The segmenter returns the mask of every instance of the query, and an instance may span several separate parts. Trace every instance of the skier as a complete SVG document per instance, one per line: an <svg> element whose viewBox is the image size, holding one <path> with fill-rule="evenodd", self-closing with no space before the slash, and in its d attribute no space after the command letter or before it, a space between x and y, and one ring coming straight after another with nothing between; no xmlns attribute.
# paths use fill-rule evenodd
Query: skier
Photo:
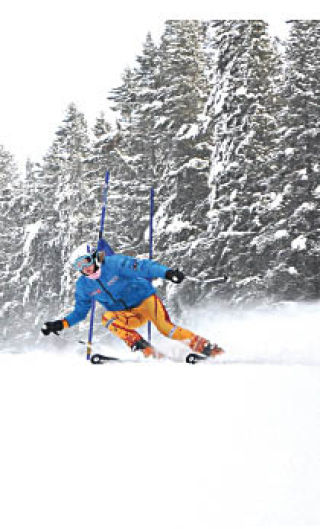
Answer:
<svg viewBox="0 0 320 529"><path fill-rule="evenodd" d="M183 341L189 346L192 351L205 356L214 356L224 352L221 348L198 335L171 322L169 315L151 282L154 278L164 278L177 284L181 283L184 278L183 272L177 269L171 269L154 261L146 259L136 259L128 256L117 254L106 256L104 251L96 252L95 251L74 256L73 267L82 274L76 282L75 303L74 310L61 320L46 322L41 330L44 335L61 331L74 325L85 319L91 307L91 301L93 297L107 309L102 318L102 323L110 332L124 341L133 351L141 350L146 357L158 355L152 345L135 330L150 320L160 332L171 339Z"/></svg>

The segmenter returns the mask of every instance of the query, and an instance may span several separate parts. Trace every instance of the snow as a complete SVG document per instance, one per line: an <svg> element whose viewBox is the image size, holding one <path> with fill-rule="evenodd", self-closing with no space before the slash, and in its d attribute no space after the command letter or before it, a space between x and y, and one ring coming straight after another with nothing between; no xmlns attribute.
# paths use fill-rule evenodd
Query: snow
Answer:
<svg viewBox="0 0 320 529"><path fill-rule="evenodd" d="M171 176L176 176L180 174L184 171L188 169L190 169L203 170L208 168L208 161L203 159L194 157L189 160L185 163L180 166L177 170L172 170L168 172L168 176L173 177Z"/></svg>
<svg viewBox="0 0 320 529"><path fill-rule="evenodd" d="M301 177L301 180L308 180L308 178L307 169L305 168L303 169L298 171L298 173Z"/></svg>
<svg viewBox="0 0 320 529"><path fill-rule="evenodd" d="M236 199L238 191L236 190L238 189L235 189L231 192L230 197L230 202L232 202Z"/></svg>
<svg viewBox="0 0 320 529"><path fill-rule="evenodd" d="M285 156L286 154L287 156L293 154L295 150L294 148L286 148L284 152L285 152Z"/></svg>
<svg viewBox="0 0 320 529"><path fill-rule="evenodd" d="M163 106L163 102L156 100L155 100L151 102L153 103L148 103L141 106L141 112L145 112L149 110L158 110L162 108ZM142 91L148 94L148 91L146 90Z"/></svg>
<svg viewBox="0 0 320 529"><path fill-rule="evenodd" d="M281 229L283 230L277 230L274 235L274 239L276 240L288 237L289 235L287 230L285 229Z"/></svg>
<svg viewBox="0 0 320 529"><path fill-rule="evenodd" d="M170 233L178 233L182 231L183 229L187 229L191 230L192 226L190 222L188 221L181 220L181 215L176 215L174 216L173 216L170 222L166 227L165 231L169 234Z"/></svg>
<svg viewBox="0 0 320 529"><path fill-rule="evenodd" d="M248 285L248 284L258 282L256 283L261 283L261 276L257 275L255 276L247 277L244 279L236 282L237 287Z"/></svg>
<svg viewBox="0 0 320 529"><path fill-rule="evenodd" d="M197 124L188 125L184 124L177 133L177 137L179 137L179 139L186 139L195 138L199 133L199 125Z"/></svg>
<svg viewBox="0 0 320 529"><path fill-rule="evenodd" d="M42 220L39 220L32 224L27 224L25 227L26 235L27 233L23 249L24 256L25 255L29 254L30 250L30 245L31 247L32 242L37 235L42 226Z"/></svg>
<svg viewBox="0 0 320 529"><path fill-rule="evenodd" d="M318 185L313 192L313 194L316 198L320 198L320 185Z"/></svg>
<svg viewBox="0 0 320 529"><path fill-rule="evenodd" d="M279 230L278 230L273 233L268 234L263 232L255 237L254 237L250 243L250 246L255 246L256 248L257 253L261 254L266 247L273 244L275 240L279 240L285 238L286 238L290 235L286 229L281 229Z"/></svg>
<svg viewBox="0 0 320 529"><path fill-rule="evenodd" d="M292 250L301 251L305 250L306 248L307 239L305 236L301 235L298 236L298 237L294 239L291 243L291 246Z"/></svg>
<svg viewBox="0 0 320 529"><path fill-rule="evenodd" d="M157 128L160 126L164 125L168 120L168 118L164 116L162 116L156 120L154 127Z"/></svg>
<svg viewBox="0 0 320 529"><path fill-rule="evenodd" d="M235 94L235 95L239 96L243 95L247 95L247 88L244 86L240 86L240 87L236 89Z"/></svg>
<svg viewBox="0 0 320 529"><path fill-rule="evenodd" d="M258 307L246 310L226 309L218 305L185 312L182 320L225 346L229 353L214 362L194 366L163 361L132 364L93 366L69 343L55 337L42 338L37 347L17 354L1 353L0 358L0 419L1 423L0 464L1 526L10 529L30 528L39 529L137 528L142 529L208 529L214 526L221 528L309 529L320 525L320 509L318 500L320 492L320 367L318 322L320 305L287 303L272 307ZM161 337L160 345L172 343Z"/></svg>
<svg viewBox="0 0 320 529"><path fill-rule="evenodd" d="M297 216L298 216L305 213L309 211L313 211L316 207L317 206L313 203L308 202L304 202L295 210L294 215Z"/></svg>
<svg viewBox="0 0 320 529"><path fill-rule="evenodd" d="M0 316L0 317L4 317L3 316L7 310L8 310L11 305L11 302L4 302L6 303L1 303Z"/></svg>
<svg viewBox="0 0 320 529"><path fill-rule="evenodd" d="M278 208L281 204L283 199L283 195L281 193L275 194L277 193L272 193L272 202L271 202L269 207L270 209L274 209Z"/></svg>
<svg viewBox="0 0 320 529"><path fill-rule="evenodd" d="M34 273L33 273L28 280L28 285L27 283L26 288L23 297L23 304L28 300L30 293L31 288L33 284L34 283L40 280L40 272L38 271Z"/></svg>

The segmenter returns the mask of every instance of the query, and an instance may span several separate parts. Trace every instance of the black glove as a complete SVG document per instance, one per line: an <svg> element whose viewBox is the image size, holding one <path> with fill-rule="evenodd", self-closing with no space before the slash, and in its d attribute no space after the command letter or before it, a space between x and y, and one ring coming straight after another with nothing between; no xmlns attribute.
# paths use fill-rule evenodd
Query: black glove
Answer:
<svg viewBox="0 0 320 529"><path fill-rule="evenodd" d="M183 272L182 272L177 269L173 270L174 269L170 269L166 271L165 278L173 282L173 283L177 283L177 284L182 282L184 278L184 276Z"/></svg>
<svg viewBox="0 0 320 529"><path fill-rule="evenodd" d="M56 320L58 321L50 322L45 322L43 327L41 328L41 332L45 335L47 336L48 335L51 333L55 333L56 334L60 331L62 331L64 327L63 325L63 321L61 320Z"/></svg>

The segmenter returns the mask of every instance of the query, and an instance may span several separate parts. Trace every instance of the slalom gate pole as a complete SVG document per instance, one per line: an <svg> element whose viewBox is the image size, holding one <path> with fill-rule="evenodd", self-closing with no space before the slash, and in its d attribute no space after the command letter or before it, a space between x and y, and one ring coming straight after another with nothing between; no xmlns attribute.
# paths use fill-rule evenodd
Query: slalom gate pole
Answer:
<svg viewBox="0 0 320 529"><path fill-rule="evenodd" d="M87 346L87 360L90 360L91 356L92 348L93 328L95 313L96 304L94 298L92 298L91 302L91 306L90 321L88 337ZM87 248L88 254L90 251L90 247L88 244Z"/></svg>
<svg viewBox="0 0 320 529"><path fill-rule="evenodd" d="M105 178L105 180L103 192L103 203L102 207L100 224L99 235L99 242L102 239L103 235L105 219L107 202L107 198L109 182L109 173L110 172L106 171ZM98 244L99 247L99 243L98 243Z"/></svg>
<svg viewBox="0 0 320 529"><path fill-rule="evenodd" d="M150 191L150 212L149 233L149 259L152 260L153 258L153 226L154 206L154 188L152 187ZM148 325L148 341L151 342L151 323L149 320Z"/></svg>
<svg viewBox="0 0 320 529"><path fill-rule="evenodd" d="M103 191L102 209L101 214L99 233L98 248L96 249L100 250L99 245L101 245L101 241L103 237L104 226L105 222L106 211L108 190L109 182L109 172L107 171L105 175L105 179ZM95 314L96 303L94 299L92 299L91 306L90 323L88 336L87 349L87 360L90 360L92 351L93 329L94 320ZM89 247L87 251L90 251Z"/></svg>

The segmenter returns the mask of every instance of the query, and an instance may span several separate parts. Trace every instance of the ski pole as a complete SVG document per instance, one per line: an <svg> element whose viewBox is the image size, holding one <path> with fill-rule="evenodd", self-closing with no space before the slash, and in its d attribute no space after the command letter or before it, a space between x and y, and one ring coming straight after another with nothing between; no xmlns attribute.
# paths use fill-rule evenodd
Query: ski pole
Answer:
<svg viewBox="0 0 320 529"><path fill-rule="evenodd" d="M153 225L154 205L154 189L155 188L151 187L150 194L150 213L149 234L149 259L152 260L153 258ZM152 322L148 321L148 341L151 342L151 323Z"/></svg>
<svg viewBox="0 0 320 529"><path fill-rule="evenodd" d="M230 279L230 278L226 275L222 275L224 276L214 278L212 279L204 279L196 278L189 276L185 276L185 279L191 281L205 283L217 284L224 283L231 280Z"/></svg>
<svg viewBox="0 0 320 529"><path fill-rule="evenodd" d="M103 192L102 208L101 215L99 232L98 249L99 251L102 239L105 221L106 209L107 203L107 199L109 180L109 173L110 172L106 171ZM93 297L91 304L90 324L89 329L87 347L87 360L90 360L92 351L93 329L96 303Z"/></svg>

